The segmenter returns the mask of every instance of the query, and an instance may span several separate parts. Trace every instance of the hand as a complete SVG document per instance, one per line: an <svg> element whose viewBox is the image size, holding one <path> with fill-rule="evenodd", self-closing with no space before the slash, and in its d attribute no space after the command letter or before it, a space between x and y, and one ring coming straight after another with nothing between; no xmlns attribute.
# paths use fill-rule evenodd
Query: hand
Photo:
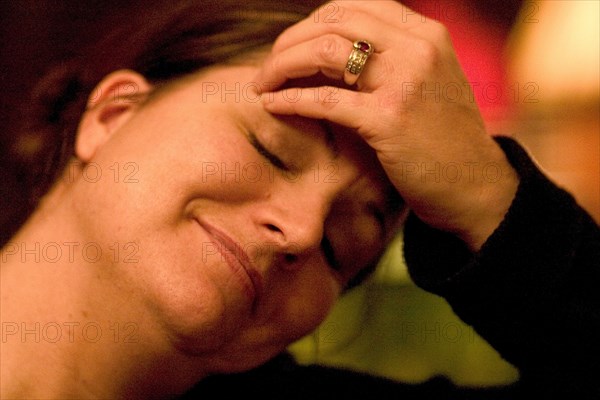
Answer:
<svg viewBox="0 0 600 400"><path fill-rule="evenodd" d="M439 22L427 20L396 1L353 1L329 2L304 20L289 28L278 38L257 79L276 89L289 79L308 77L321 73L330 79L343 80L346 63L355 39L368 40L375 49L354 86L335 85L315 88L294 88L263 95L264 105L269 112L280 114L296 114L307 117L326 120L355 130L375 151L388 176L414 213L431 226L455 233L473 249L478 249L501 221L515 195L518 178L494 140L486 133L485 126L466 79L456 57L447 31Z"/></svg>

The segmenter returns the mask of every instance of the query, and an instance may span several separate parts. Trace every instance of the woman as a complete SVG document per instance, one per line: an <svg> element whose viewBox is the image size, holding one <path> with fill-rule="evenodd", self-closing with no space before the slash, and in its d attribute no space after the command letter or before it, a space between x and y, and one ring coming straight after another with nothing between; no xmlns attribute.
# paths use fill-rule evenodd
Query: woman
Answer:
<svg viewBox="0 0 600 400"><path fill-rule="evenodd" d="M547 224L577 225L583 247L560 246L560 267L597 275L597 269L585 268L597 251L597 228L567 196L544 180L513 141L488 137L474 102L467 95L457 101L439 101L426 95L434 84L463 86L465 81L443 28L432 21L423 21L397 2L349 2L328 3L278 36L284 28L301 19L297 6L254 3L185 4L156 12L157 22L140 16L140 25L126 28L133 37L115 37L83 59L83 65L50 78L59 93L44 121L30 126L40 139L61 140L47 160L49 181L36 182L42 196L30 217L2 249L2 396L6 398L172 398L207 378L250 370L283 352L287 345L311 331L322 321L338 296L368 273L403 219L405 201L411 211L406 228L406 256L417 283L446 297L459 314L520 368L527 384L549 383L558 371L576 383L558 388L591 388L580 367L558 349L559 360L551 363L543 357L549 343L532 341L536 334L517 339L509 327L496 328L511 316L517 326L535 315L546 326L565 316L573 305L594 304L591 292L569 297L561 290L550 304L546 295L532 296L522 313L522 291L508 288L554 288L557 271L541 274L533 267L531 276L496 272L505 261L515 272L541 254L526 254L515 264L522 234L530 232L517 224L533 203L552 191L570 211L558 222L527 217L537 230ZM430 179L430 166L466 170L450 179ZM330 381L333 391L353 385ZM350 53L358 70L346 70ZM444 254L450 262L440 266L437 255ZM529 196L539 180L544 188ZM578 359L584 353L573 343ZM503 309L492 307L501 298Z"/></svg>

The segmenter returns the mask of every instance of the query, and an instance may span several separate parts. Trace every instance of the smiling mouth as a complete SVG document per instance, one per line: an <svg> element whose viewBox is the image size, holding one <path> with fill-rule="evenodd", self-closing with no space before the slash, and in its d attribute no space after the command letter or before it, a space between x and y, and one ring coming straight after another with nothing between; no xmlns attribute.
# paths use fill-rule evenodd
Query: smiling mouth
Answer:
<svg viewBox="0 0 600 400"><path fill-rule="evenodd" d="M242 284L246 290L245 293L253 303L253 309L255 309L261 294L262 288L262 279L256 268L254 267L247 254L240 245L236 242L227 234L213 226L198 219L196 219L199 225L208 233L211 240L216 247L223 260L230 266L236 276L242 277Z"/></svg>

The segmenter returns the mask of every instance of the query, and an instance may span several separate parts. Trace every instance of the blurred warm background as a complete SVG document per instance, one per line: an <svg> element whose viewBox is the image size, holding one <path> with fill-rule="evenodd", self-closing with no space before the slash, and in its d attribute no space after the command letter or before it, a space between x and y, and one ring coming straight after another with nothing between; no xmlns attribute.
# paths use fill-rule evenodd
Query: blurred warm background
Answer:
<svg viewBox="0 0 600 400"><path fill-rule="evenodd" d="M600 189L599 0L557 0L535 1L511 0L411 0L404 3L428 17L442 21L448 26L459 58L474 89L475 96L491 133L513 135L525 145L544 171L559 184L571 191L580 203L596 220L600 222ZM300 361L347 366L417 383L439 373L446 375L459 384L490 385L512 382L518 373L468 327L456 318L444 301L415 287L407 275L402 259L401 236L382 262L377 274L368 284L349 293L340 303L332 315L315 333L295 344L291 349ZM23 0L0 2L0 107L1 140L10 137L10 125L20 117L12 110L48 63L77 52L79 47L103 34L114 24L124 24L136 7L150 7L153 0L131 0L125 3L118 0ZM0 225L4 227L19 207L18 187L3 172L0 192L3 208L0 212Z"/></svg>

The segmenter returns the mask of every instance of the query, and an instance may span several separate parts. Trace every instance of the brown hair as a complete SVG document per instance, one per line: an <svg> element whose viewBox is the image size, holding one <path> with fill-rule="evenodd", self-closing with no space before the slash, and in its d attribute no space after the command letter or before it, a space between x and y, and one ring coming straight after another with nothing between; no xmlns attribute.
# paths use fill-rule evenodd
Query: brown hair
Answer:
<svg viewBox="0 0 600 400"><path fill-rule="evenodd" d="M230 0L208 1L179 0L162 2L158 5L137 14L128 24L113 32L107 38L83 51L80 56L64 62L53 68L37 85L20 112L23 122L12 137L7 152L3 155L1 168L9 171L21 190L20 197L25 198L20 205L20 211L2 223L2 244L10 238L33 210L64 169L72 156L77 126L92 90L104 76L115 70L126 68L139 72L157 87L171 81L215 64L225 64L245 53L252 52L272 43L283 30L307 15L323 1L289 0L284 1L262 0Z"/></svg>

